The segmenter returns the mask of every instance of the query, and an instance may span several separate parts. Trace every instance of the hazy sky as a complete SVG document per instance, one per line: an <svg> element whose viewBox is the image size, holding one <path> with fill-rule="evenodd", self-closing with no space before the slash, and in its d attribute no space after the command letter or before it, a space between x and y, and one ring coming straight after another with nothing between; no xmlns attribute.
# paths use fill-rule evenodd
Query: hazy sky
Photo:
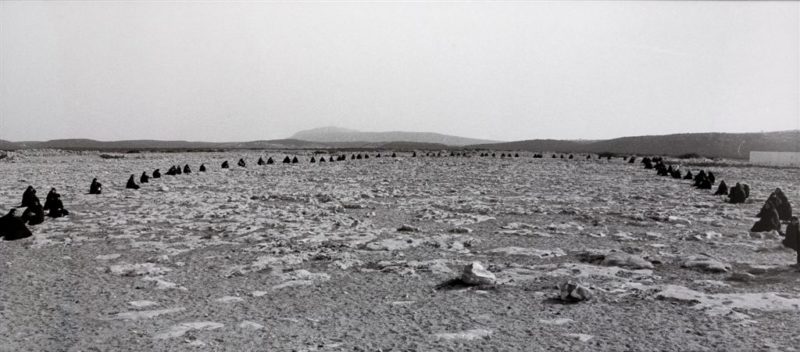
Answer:
<svg viewBox="0 0 800 352"><path fill-rule="evenodd" d="M738 132L800 129L800 2L580 2L358 3L64 2L43 3L0 1L0 138L16 141L64 138L123 139L170 139L228 141L285 138L299 130L332 125L371 131L395 130L426 131L500 140L544 138L594 139L631 135L713 131Z"/></svg>

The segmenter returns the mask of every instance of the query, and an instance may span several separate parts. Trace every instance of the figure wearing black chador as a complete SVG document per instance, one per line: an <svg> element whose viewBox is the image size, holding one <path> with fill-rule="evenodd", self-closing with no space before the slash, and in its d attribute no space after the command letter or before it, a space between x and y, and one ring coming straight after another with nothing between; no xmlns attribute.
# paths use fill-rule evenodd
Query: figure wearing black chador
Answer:
<svg viewBox="0 0 800 352"><path fill-rule="evenodd" d="M187 164L186 164L183 169L183 173L186 174L190 174L192 172L190 166Z"/></svg>
<svg viewBox="0 0 800 352"><path fill-rule="evenodd" d="M243 159L239 159L238 163L236 164L241 167L246 167L246 164L244 160Z"/></svg>
<svg viewBox="0 0 800 352"><path fill-rule="evenodd" d="M228 161L224 161L221 166L221 168L226 169L230 168L229 167L229 165Z"/></svg>
<svg viewBox="0 0 800 352"><path fill-rule="evenodd" d="M718 195L727 195L728 193L728 188L724 180L719 184L717 191L713 194Z"/></svg>
<svg viewBox="0 0 800 352"><path fill-rule="evenodd" d="M51 208L54 200L58 194L55 188L51 188L46 197L46 199L45 203L43 207L44 210L47 210Z"/></svg>
<svg viewBox="0 0 800 352"><path fill-rule="evenodd" d="M310 163L315 163L316 161L314 157L312 156L310 160Z"/></svg>
<svg viewBox="0 0 800 352"><path fill-rule="evenodd" d="M140 177L140 183L149 183L149 176L145 173L147 172L143 172L141 176Z"/></svg>
<svg viewBox="0 0 800 352"><path fill-rule="evenodd" d="M283 163L286 164L292 163L291 162L291 160L289 156L287 156L283 159Z"/></svg>
<svg viewBox="0 0 800 352"><path fill-rule="evenodd" d="M739 183L735 183L737 184L729 190L729 202L733 204L737 204L744 203L748 197L748 193L745 189L743 185Z"/></svg>
<svg viewBox="0 0 800 352"><path fill-rule="evenodd" d="M39 224L44 222L44 210L41 204L38 203L33 206L26 208L22 215L21 220L31 226ZM51 203L56 199L51 200ZM53 206L53 204L50 205Z"/></svg>
<svg viewBox="0 0 800 352"><path fill-rule="evenodd" d="M130 175L130 177L128 181L127 180L126 188L129 189L135 189L137 190L141 187L135 183L134 179L134 175Z"/></svg>
<svg viewBox="0 0 800 352"><path fill-rule="evenodd" d="M260 156L257 162L257 165L261 166L265 165L265 162L264 161Z"/></svg>
<svg viewBox="0 0 800 352"><path fill-rule="evenodd" d="M297 157L295 156L294 158L293 156L292 163L293 164L299 163L299 161Z"/></svg>
<svg viewBox="0 0 800 352"><path fill-rule="evenodd" d="M6 215L0 218L0 237L7 241L22 239L32 236L32 234L23 221L15 216L15 209L12 208Z"/></svg>
<svg viewBox="0 0 800 352"><path fill-rule="evenodd" d="M267 165L271 165L274 164L274 161L270 156L266 162Z"/></svg>
<svg viewBox="0 0 800 352"><path fill-rule="evenodd" d="M64 207L59 194L56 194L56 196L53 202L53 204L49 210L48 216L51 217L55 218L65 216L69 214L69 213Z"/></svg>
<svg viewBox="0 0 800 352"><path fill-rule="evenodd" d="M89 194L101 194L102 192L102 184L98 182L96 178L94 178L91 183L90 187Z"/></svg>
<svg viewBox="0 0 800 352"><path fill-rule="evenodd" d="M33 187L29 185L25 191L23 193L21 207L26 207L31 206L39 202L38 198L36 195L36 191Z"/></svg>
<svg viewBox="0 0 800 352"><path fill-rule="evenodd" d="M155 178L160 178L161 176L160 170L159 169L155 169L152 174L152 177Z"/></svg>
<svg viewBox="0 0 800 352"><path fill-rule="evenodd" d="M199 172L206 172L206 168L204 164L201 164L200 168L199 166Z"/></svg>

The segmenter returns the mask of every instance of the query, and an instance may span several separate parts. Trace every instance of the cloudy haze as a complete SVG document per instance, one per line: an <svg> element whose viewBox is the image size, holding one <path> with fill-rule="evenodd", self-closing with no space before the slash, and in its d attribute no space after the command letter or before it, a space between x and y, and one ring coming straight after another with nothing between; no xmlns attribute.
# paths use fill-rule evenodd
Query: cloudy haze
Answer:
<svg viewBox="0 0 800 352"><path fill-rule="evenodd" d="M19 141L63 138L124 139L169 139L230 141L285 138L299 130L330 125L370 131L400 130L427 131L498 140L545 138L593 139L631 135L713 131L739 132L800 129L800 2L706 2L438 3L255 3L63 2L37 3L4 1L0 3L0 139Z"/></svg>

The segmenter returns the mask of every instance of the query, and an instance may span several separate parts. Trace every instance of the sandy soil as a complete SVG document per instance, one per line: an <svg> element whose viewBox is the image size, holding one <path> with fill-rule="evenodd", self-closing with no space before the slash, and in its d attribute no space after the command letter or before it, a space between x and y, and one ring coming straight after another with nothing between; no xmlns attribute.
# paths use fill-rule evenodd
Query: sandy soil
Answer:
<svg viewBox="0 0 800 352"><path fill-rule="evenodd" d="M34 184L42 201L50 187L57 188L72 215L33 227L34 238L0 243L0 338L2 351L146 351L206 350L253 351L536 351L540 350L689 351L789 351L800 345L800 273L793 267L795 252L782 248L778 235L748 233L762 203L775 187L781 187L796 207L800 197L799 170L733 166L705 167L730 185L741 181L751 184L751 201L735 206L709 192L693 189L688 181L655 176L655 171L621 161L533 159L528 153L518 158L378 158L309 165L309 155L299 155L302 164L255 166L259 155L281 161L286 154L275 152L129 154L123 159L101 159L97 153L16 152L0 163L0 212L19 204L25 186ZM464 264L479 260L499 278L495 287L438 286L458 276ZM195 173L152 180L137 191L123 189L129 175L189 163ZM595 293L590 301L562 305L556 286L567 279L580 282ZM105 185L102 196L86 195L93 176ZM240 156L248 160L248 168L219 169L224 159L234 165ZM196 172L202 161L210 171ZM412 231L397 231L405 224Z"/></svg>

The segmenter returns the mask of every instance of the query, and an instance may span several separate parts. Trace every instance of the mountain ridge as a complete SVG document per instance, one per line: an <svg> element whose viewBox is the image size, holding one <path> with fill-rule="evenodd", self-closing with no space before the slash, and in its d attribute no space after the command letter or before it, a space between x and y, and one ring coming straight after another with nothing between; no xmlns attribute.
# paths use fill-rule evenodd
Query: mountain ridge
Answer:
<svg viewBox="0 0 800 352"><path fill-rule="evenodd" d="M0 139L0 150L35 149L96 150L104 151L165 150L184 150L189 151L210 150L257 149L347 149L358 150L381 149L409 150L478 149L511 150L536 152L575 153L611 153L631 155L666 155L679 156L685 154L696 154L707 157L747 159L750 151L779 151L800 152L800 130L748 133L723 133L719 132L637 136L631 136L602 140L574 140L540 139L464 145L449 145L441 143L431 143L402 140L377 141L336 141L318 142L292 138L238 142L167 141L146 139L114 141L100 141L89 139L61 139L39 142L35 141L13 142Z"/></svg>

